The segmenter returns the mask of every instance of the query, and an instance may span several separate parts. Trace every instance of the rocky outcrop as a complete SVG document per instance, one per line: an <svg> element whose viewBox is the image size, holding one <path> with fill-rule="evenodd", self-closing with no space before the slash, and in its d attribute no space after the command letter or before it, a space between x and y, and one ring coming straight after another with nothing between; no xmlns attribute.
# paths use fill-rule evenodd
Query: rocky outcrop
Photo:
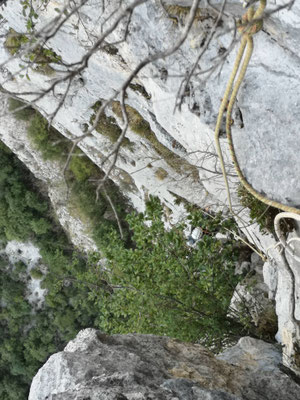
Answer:
<svg viewBox="0 0 300 400"><path fill-rule="evenodd" d="M224 17L218 25L216 34L200 61L199 69L183 97L181 112L172 113L182 80L201 51L217 15L201 1L201 17L178 52L167 58L163 58L146 66L133 81L133 86L128 89L126 102L149 124L158 142L168 149L167 154L176 154L188 163L186 169L170 166L168 159L161 156L149 141L129 129L127 136L134 145L134 152L126 147L122 148L111 177L122 189L138 210L142 210L149 194L157 195L173 213L170 218L173 223L183 216L183 207L175 204L176 195L209 210L226 209L226 196L213 142L213 131L220 103L235 57L234 50L220 65L220 57L232 41L227 27L232 28L232 19ZM300 70L299 51L300 2L294 2L293 7L271 14L255 38L255 50L237 101L232 129L237 156L244 174L251 184L269 197L293 205L299 205L299 186L300 160L296 143L300 143L299 82ZM100 99L107 99L118 90L124 81L140 61L154 52L168 49L173 46L182 31L182 18L176 21L160 4L190 5L190 0L163 1L146 1L133 11L128 38L118 44L117 49L101 48L90 58L87 68L73 80L63 106L52 122L62 134L74 138L80 136L93 114L92 106ZM240 225L250 241L270 257L263 267L264 280L269 286L269 297L275 298L279 329L277 337L284 346L284 363L297 369L300 337L299 265L289 257L287 266L274 247L277 241L270 235L262 235L255 224L250 225L247 211L238 215L244 220ZM68 63L76 63L88 51L107 24L108 17L115 8L119 9L119 2L110 0L102 10L97 1L88 1L81 9L70 17L61 29L49 40L49 46ZM0 57L3 62L0 81L4 88L17 93L37 91L48 86L63 75L62 67L49 77L33 69L28 71L30 80L20 75L20 59L11 57L4 45L5 36L9 28L26 33L26 24L21 4L15 0L9 0L2 12ZM1 137L36 174L46 176L60 220L67 226L69 220L67 206L58 204L66 201L65 188L61 192L53 190L52 177L60 175L36 161L38 156L17 129L9 129L10 125L7 119L1 126ZM111 149L110 140L99 132L94 131L79 146L98 166ZM37 102L36 106L45 113L51 114L65 93L66 86L63 81L54 91ZM36 29L57 16L57 10L65 2L57 0L47 2L47 6L36 7L40 16L36 23ZM74 242L86 247L94 245L86 236L84 242L80 239L85 233L76 217L70 225ZM119 42L126 28L125 20L109 35L107 43ZM240 0L227 1L226 12L241 15L242 9ZM234 175L228 154L225 137L221 139L229 172ZM286 0L268 1L268 11L285 4ZM236 176L230 176L230 185L235 193L237 181ZM114 115L118 123L123 123L110 107L106 115ZM235 204L240 212L237 196L233 195ZM129 4L129 0L124 0L121 4ZM217 7L220 1L212 1Z"/></svg>
<svg viewBox="0 0 300 400"><path fill-rule="evenodd" d="M75 246L85 251L92 251L97 249L96 245L89 234L90 229L86 222L84 224L78 213L73 212L72 206L68 203L69 191L63 172L63 164L56 161L45 161L39 151L35 149L27 134L27 122L16 120L8 111L8 102L4 94L0 92L0 105L1 109L6 111L6 115L2 116L0 120L0 140L4 142L17 156L43 185L47 192L57 217L62 226L68 234Z"/></svg>
<svg viewBox="0 0 300 400"><path fill-rule="evenodd" d="M44 400L48 399L69 400L172 400L300 400L300 386L285 373L281 372L280 367L281 356L279 350L272 345L247 337L242 338L237 345L227 351L217 358L200 345L184 343L164 337L158 337L151 335L117 335L109 336L92 329L87 329L80 332L75 339L68 344L62 352L52 355L34 378L30 390L29 400Z"/></svg>

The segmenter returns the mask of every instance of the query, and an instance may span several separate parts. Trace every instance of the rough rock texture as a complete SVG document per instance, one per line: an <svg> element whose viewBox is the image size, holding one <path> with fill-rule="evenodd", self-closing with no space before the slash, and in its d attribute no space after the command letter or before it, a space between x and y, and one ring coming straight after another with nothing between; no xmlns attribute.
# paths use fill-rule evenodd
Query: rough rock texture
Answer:
<svg viewBox="0 0 300 400"><path fill-rule="evenodd" d="M230 313L233 317L236 315L242 315L245 324L251 321L256 327L258 334L268 337L272 340L277 331L277 317L274 308L274 298L268 295L270 291L268 285L264 282L263 275L263 262L259 256L255 253L252 253L250 262L243 261L235 273L243 273L244 277L236 287L230 305Z"/></svg>
<svg viewBox="0 0 300 400"><path fill-rule="evenodd" d="M235 51L231 52L222 67L209 76L201 74L192 79L189 89L184 97L181 112L172 113L182 78L201 51L201 46L213 24L215 15L201 2L205 18L194 25L188 38L177 53L145 67L133 82L144 87L149 97L129 88L126 102L138 111L149 123L158 140L172 152L178 154L199 171L199 181L193 168L178 172L152 148L150 143L129 130L128 137L134 144L134 153L123 147L112 176L138 210L142 210L149 194L157 195L174 214L170 218L175 221L182 217L183 209L174 204L174 193L194 203L212 210L225 207L226 195L213 143L213 130L220 103L235 56ZM300 22L300 4L296 1L292 8L272 14L265 23L264 30L255 35L255 48L248 71L238 97L234 116L233 135L238 158L246 178L256 189L266 193L268 197L293 205L300 204L300 160L297 145L300 141L300 114L299 110L300 68L299 50ZM168 17L158 0L152 0L138 7L133 14L128 38L118 46L118 54L113 54L100 50L90 58L88 66L78 78L74 79L64 105L55 117L54 124L65 136L79 137L92 114L92 106L97 100L109 98L121 85L140 60L158 51L170 48L181 33L181 27ZM277 250L268 251L270 259L263 267L264 278L270 289L270 297L275 298L279 327L278 338L284 345L284 362L297 368L294 356L300 339L299 330L300 306L299 295L300 268L289 259L293 273L286 267ZM114 1L106 2L105 12L102 16L98 1L89 0L48 43L68 63L77 62L101 32L102 24L120 2ZM46 76L36 71L29 71L30 81L17 75L12 79L19 69L20 60L15 58L2 65L1 84L8 90L18 92L38 90L47 86L64 72L58 71L52 76ZM21 4L15 0L7 0L7 6L1 11L5 22L1 25L0 58L3 63L11 57L3 45L9 26L19 32L26 31ZM31 149L26 138L10 131L8 122L1 127L1 137L31 169L45 171L44 166L31 161L39 157ZM212 41L199 64L202 71L217 66L218 57L230 43L230 35L222 30L231 24L233 20L224 18L223 24L219 24L216 40ZM96 131L79 145L93 161L99 164L112 147L108 139ZM273 237L261 234L255 225L243 228L249 221L247 213L241 212L244 223L239 222L249 240L265 252L276 243ZM52 113L64 93L66 84L56 86L55 92L39 101L38 106L43 112ZM64 1L56 0L39 9L37 29L56 15L56 10ZM125 20L107 39L109 43L120 40L124 31ZM227 2L227 11L239 15L243 12L239 0ZM268 0L268 10L285 4L286 0ZM223 137L222 143L229 172L234 173L227 153L226 141ZM169 174L161 182L155 174L161 167ZM188 5L188 0L172 1L166 3ZM230 186L235 190L237 179L233 175ZM69 219L63 207L61 220ZM233 196L237 208L239 199ZM129 0L124 0L121 4L129 4ZM296 303L293 311L293 296ZM108 115L113 115L109 108Z"/></svg>
<svg viewBox="0 0 300 400"><path fill-rule="evenodd" d="M74 340L70 342L62 352L53 355L34 377L30 391L29 400L44 400L48 399L65 400L85 399L94 400L237 400L300 400L300 386L279 370L280 352L272 345L247 337L240 339L239 343L218 358L201 346L179 342L165 337L158 337L151 335L120 335L108 336L92 329L87 329L80 332Z"/></svg>
<svg viewBox="0 0 300 400"><path fill-rule="evenodd" d="M27 134L27 126L25 122L17 120L8 113L0 118L0 140L4 142L18 157L36 177L44 184L47 189L50 200L57 216L61 224L69 234L72 241L77 247L83 250L95 250L96 246L94 242L88 235L89 227L80 220L80 217L72 212L72 206L68 204L68 189L63 174L63 166L59 163L55 161L44 161L39 151L36 150L30 141ZM7 110L7 98L0 92L0 106L2 110Z"/></svg>

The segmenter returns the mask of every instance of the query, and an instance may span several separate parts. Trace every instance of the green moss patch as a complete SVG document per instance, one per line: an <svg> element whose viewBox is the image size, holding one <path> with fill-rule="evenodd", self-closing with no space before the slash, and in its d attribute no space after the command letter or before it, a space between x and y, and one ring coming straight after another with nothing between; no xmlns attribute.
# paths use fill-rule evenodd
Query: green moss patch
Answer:
<svg viewBox="0 0 300 400"><path fill-rule="evenodd" d="M155 176L157 179L162 181L163 180L168 176L168 174L166 170L160 167L155 171Z"/></svg>
<svg viewBox="0 0 300 400"><path fill-rule="evenodd" d="M142 95L145 99L149 100L151 99L151 95L149 94L148 93L144 87L145 86L143 86L139 84L135 84L131 83L130 85L129 83L129 88L134 91Z"/></svg>
<svg viewBox="0 0 300 400"><path fill-rule="evenodd" d="M26 63L34 63L33 70L37 71L46 75L51 75L55 72L53 68L48 64L53 63L61 63L61 57L56 54L52 49L47 48L37 45L25 56ZM10 29L5 41L4 45L11 55L15 55L21 48L25 44L30 42L33 46L34 41L30 41L27 35L23 34L17 32L12 29ZM29 80L28 73L27 75Z"/></svg>
<svg viewBox="0 0 300 400"><path fill-rule="evenodd" d="M22 45L28 43L29 41L28 37L26 35L18 33L11 28L8 33L6 39L4 43L5 48L8 50L11 55L15 55L20 49Z"/></svg>
<svg viewBox="0 0 300 400"><path fill-rule="evenodd" d="M37 267L30 269L30 274L32 278L37 279L42 279L44 275L43 274L39 268Z"/></svg>
<svg viewBox="0 0 300 400"><path fill-rule="evenodd" d="M28 120L35 114L35 110L30 106L27 107L20 110L17 110L20 108L25 106L26 104L19 100L13 98L9 98L9 111L11 111L16 119L21 120L27 121Z"/></svg>
<svg viewBox="0 0 300 400"><path fill-rule="evenodd" d="M187 17L190 12L191 7L188 7L176 5L167 5L166 4L165 9L169 15L169 18L176 24L181 23L182 25L185 21ZM200 22L208 18L208 14L202 9L198 8L195 15L194 20L194 22Z"/></svg>
<svg viewBox="0 0 300 400"><path fill-rule="evenodd" d="M69 141L65 138L54 128L48 126L48 121L40 114L36 112L36 113L31 120L28 129L28 134L36 148L41 151L44 159L55 160L60 160L65 157L65 153L66 155L70 149L70 145Z"/></svg>
<svg viewBox="0 0 300 400"><path fill-rule="evenodd" d="M116 143L120 136L121 136L122 130L119 126L115 118L111 116L107 116L103 113L100 117L96 126L96 131L101 134L108 138L112 143ZM103 102L99 101L92 107L95 112L91 118L90 122L92 123L94 122L96 113L101 106ZM131 147L132 149L133 143L129 139L125 137L122 141L122 146L127 147Z"/></svg>
<svg viewBox="0 0 300 400"><path fill-rule="evenodd" d="M126 109L128 116L129 121L129 125L132 131L141 137L149 141L156 152L170 167L180 174L185 174L192 177L194 181L198 181L198 170L196 166L192 165L183 159L179 156L175 154L165 146L159 142L154 133L151 129L150 124L132 107L126 104ZM120 102L115 101L112 105L112 109L115 114L120 118L122 118L122 112Z"/></svg>
<svg viewBox="0 0 300 400"><path fill-rule="evenodd" d="M97 176L98 172L98 169L94 163L78 148L73 152L73 153L69 166L69 170L70 170L75 178L76 181L80 182L84 181L93 176Z"/></svg>

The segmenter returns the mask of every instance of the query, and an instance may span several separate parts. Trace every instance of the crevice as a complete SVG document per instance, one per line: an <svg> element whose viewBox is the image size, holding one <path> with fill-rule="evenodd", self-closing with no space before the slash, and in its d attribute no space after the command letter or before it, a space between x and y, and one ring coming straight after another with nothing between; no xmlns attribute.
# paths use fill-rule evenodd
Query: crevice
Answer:
<svg viewBox="0 0 300 400"><path fill-rule="evenodd" d="M293 371L291 369L280 363L279 366L278 365L280 371L289 377L296 383L299 385L300 385L300 376L299 376Z"/></svg>
<svg viewBox="0 0 300 400"><path fill-rule="evenodd" d="M297 60L297 62L300 62L300 58L298 54L291 50L290 48L286 46L282 43L267 30L263 28L262 31L263 32L277 45L285 51L289 53L290 56ZM278 31L278 36L280 36L279 32Z"/></svg>
<svg viewBox="0 0 300 400"><path fill-rule="evenodd" d="M157 129L161 132L168 143L169 143L173 150L177 151L181 155L186 155L187 153L187 151L184 146L183 146L166 131L158 122L156 118L155 114L149 111L149 115L154 123Z"/></svg>
<svg viewBox="0 0 300 400"><path fill-rule="evenodd" d="M269 66L261 62L258 62L255 67L259 66L266 70L267 72L277 76L280 77L285 77L290 79L294 79L299 81L300 80L299 76L295 75L288 74L281 70L279 72L277 69L277 71L273 69ZM249 66L249 69L254 68L254 66ZM300 58L299 59L300 61Z"/></svg>

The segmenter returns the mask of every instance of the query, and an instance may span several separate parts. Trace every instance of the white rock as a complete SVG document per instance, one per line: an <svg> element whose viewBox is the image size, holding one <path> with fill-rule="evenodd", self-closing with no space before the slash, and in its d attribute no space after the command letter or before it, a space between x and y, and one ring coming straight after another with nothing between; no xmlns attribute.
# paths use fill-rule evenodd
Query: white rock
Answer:
<svg viewBox="0 0 300 400"><path fill-rule="evenodd" d="M181 112L173 113L176 96L182 79L199 53L197 38L214 23L209 18L198 26L194 25L187 40L176 54L145 67L138 76L138 81L152 97L148 99L129 89L127 102L146 119L160 142L198 168L199 182L187 172L185 177L174 170L154 150L148 142L129 130L128 138L135 143L135 153L122 149L112 179L122 188L137 210L144 211L145 196L158 195L173 212L172 223L184 218L183 208L174 204L174 193L200 206L213 210L225 209L227 203L225 190L213 143L213 132L218 110L236 53L232 52L219 70L210 76L200 75L191 80L190 94L185 97ZM299 5L296 1L292 7L271 15L265 23L264 30L254 36L255 49L245 78L237 99L237 115L242 114L243 126L234 115L233 138L238 160L247 179L255 188L271 198L296 206L300 204L300 159L296 144L300 142L300 71L299 52L300 20ZM157 50L163 50L173 45L180 31L166 16L158 1L146 3L136 8L132 16L130 36L118 48L120 54L113 56L101 51L91 57L87 68L71 87L64 106L57 114L54 124L62 134L77 137L82 134L82 124L88 123L92 112L91 107L97 100L109 98L121 85L140 60ZM61 180L61 168L42 161L38 153L32 148L20 123L13 123L9 116L0 119L0 137L37 176L48 183L50 196L62 225L69 230L73 242L85 249L94 248L94 243L85 232L78 218L71 217L65 203L66 189ZM90 1L80 10L80 16L85 22L86 32L81 25L77 15L73 15L52 40L48 44L68 62L78 61L101 30L101 24L118 2L109 1L102 16L98 2ZM292 279L276 250L271 248L268 252L276 267L265 266L263 272L270 289L269 296L273 297L276 288L276 311L278 316L280 337L286 337L281 331L292 326L295 341L299 339L295 321L290 318L291 296L293 290ZM5 88L16 92L38 90L51 84L51 80L62 75L61 70L55 77L48 77L30 70L30 82L17 76L13 80L9 79L19 68L19 60L15 59L5 64L0 82ZM256 224L249 223L248 211L241 211L237 221L249 241L265 252L277 242L271 235L262 235ZM92 136L81 143L80 147L98 165L110 149L109 140L94 131ZM1 35L10 27L18 31L25 31L25 23L20 3L9 0L2 13L7 22L1 25ZM219 51L230 44L230 34L222 35L211 44L201 60L201 70L211 68ZM51 113L64 92L65 83L57 86L57 97L50 95L39 101L38 106L45 112ZM55 8L63 4L63 0L56 0L43 9L38 27L56 15ZM228 172L234 175L225 139L220 139ZM109 41L120 40L125 25L120 23L118 29L109 36ZM228 10L238 14L242 13L239 0L228 3ZM160 166L169 174L164 181L158 181L154 172ZM295 265L292 269L297 285L296 295L299 296L300 269ZM0 59L4 61L10 57L3 46L4 36L0 41ZM131 186L124 188L124 174L131 175ZM230 175L230 187L235 192L237 179ZM299 321L300 307L297 300L295 315ZM239 208L237 195L233 194L233 203ZM285 0L278 0L276 6L283 4ZM275 2L267 2L272 9ZM148 168L149 162L156 168Z"/></svg>

